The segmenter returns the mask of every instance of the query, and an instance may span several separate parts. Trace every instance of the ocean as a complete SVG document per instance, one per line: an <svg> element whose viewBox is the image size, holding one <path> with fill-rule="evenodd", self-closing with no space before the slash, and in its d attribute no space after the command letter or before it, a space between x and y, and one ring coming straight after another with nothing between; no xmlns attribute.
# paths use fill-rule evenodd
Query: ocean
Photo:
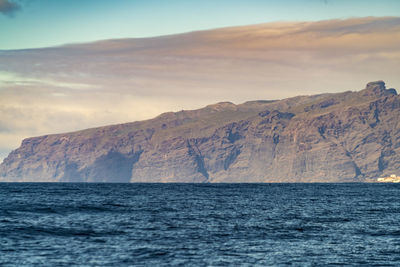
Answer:
<svg viewBox="0 0 400 267"><path fill-rule="evenodd" d="M8 266L68 266L72 265L101 266L270 266L371 265L400 266L400 184L177 184L131 184L39 183L0 183L0 266Z"/></svg>

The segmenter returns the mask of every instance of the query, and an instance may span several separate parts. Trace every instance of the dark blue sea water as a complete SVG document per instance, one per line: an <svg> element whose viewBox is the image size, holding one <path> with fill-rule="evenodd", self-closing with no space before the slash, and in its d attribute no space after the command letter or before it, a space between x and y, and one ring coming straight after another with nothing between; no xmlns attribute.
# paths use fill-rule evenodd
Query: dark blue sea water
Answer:
<svg viewBox="0 0 400 267"><path fill-rule="evenodd" d="M196 266L311 265L394 265L400 266L400 184L177 184L80 184L0 183L0 265L48 265L52 266L93 265L121 266L128 265L153 266L192 265Z"/></svg>

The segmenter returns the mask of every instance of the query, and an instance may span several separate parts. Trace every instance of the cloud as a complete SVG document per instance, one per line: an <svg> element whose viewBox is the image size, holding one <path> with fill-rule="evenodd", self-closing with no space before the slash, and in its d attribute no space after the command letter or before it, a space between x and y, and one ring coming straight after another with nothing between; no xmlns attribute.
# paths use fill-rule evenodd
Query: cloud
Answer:
<svg viewBox="0 0 400 267"><path fill-rule="evenodd" d="M0 13L4 15L11 16L13 16L15 13L17 11L22 7L17 3L7 0L0 0Z"/></svg>
<svg viewBox="0 0 400 267"><path fill-rule="evenodd" d="M0 71L0 88L6 88L16 86L39 86L59 88L63 88L69 90L88 90L92 88L92 85L88 84L76 83L57 81L49 79L43 78L37 78L20 75L17 73L8 72Z"/></svg>
<svg viewBox="0 0 400 267"><path fill-rule="evenodd" d="M154 38L112 40L86 44L40 49L0 52L0 154L17 147L25 137L64 132L98 126L152 118L162 112L196 108L221 101L231 101L237 103L258 99L276 99L299 95L362 89L368 81L384 79L388 87L400 88L400 18L366 18L312 22L284 22L221 29Z"/></svg>

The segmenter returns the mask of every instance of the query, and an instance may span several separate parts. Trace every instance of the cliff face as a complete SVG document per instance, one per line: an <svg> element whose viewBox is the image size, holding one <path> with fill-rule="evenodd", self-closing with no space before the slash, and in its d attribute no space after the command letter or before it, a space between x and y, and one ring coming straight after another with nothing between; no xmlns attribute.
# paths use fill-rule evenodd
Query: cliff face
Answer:
<svg viewBox="0 0 400 267"><path fill-rule="evenodd" d="M90 129L71 133L50 135L25 139L20 147L11 153L0 166L0 181L100 182L348 182L359 181L400 172L400 98L394 89L386 89L383 81L369 83L365 89L360 91L297 97L276 101L255 101L237 105L227 102L211 105L199 110L166 113L150 120Z"/></svg>

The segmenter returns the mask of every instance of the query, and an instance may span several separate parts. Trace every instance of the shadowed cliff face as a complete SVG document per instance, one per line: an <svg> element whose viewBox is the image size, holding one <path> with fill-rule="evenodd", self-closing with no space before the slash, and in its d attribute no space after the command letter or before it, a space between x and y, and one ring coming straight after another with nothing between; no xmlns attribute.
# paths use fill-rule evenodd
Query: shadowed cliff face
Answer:
<svg viewBox="0 0 400 267"><path fill-rule="evenodd" d="M25 139L20 147L9 155L0 166L1 181L126 182L344 182L363 181L367 179L398 172L400 167L400 98L394 89L386 89L383 81L368 83L365 89L360 91L297 97L276 101L253 101L238 105L227 102L211 105L199 110L164 113L150 120L90 129L77 132L44 136Z"/></svg>

